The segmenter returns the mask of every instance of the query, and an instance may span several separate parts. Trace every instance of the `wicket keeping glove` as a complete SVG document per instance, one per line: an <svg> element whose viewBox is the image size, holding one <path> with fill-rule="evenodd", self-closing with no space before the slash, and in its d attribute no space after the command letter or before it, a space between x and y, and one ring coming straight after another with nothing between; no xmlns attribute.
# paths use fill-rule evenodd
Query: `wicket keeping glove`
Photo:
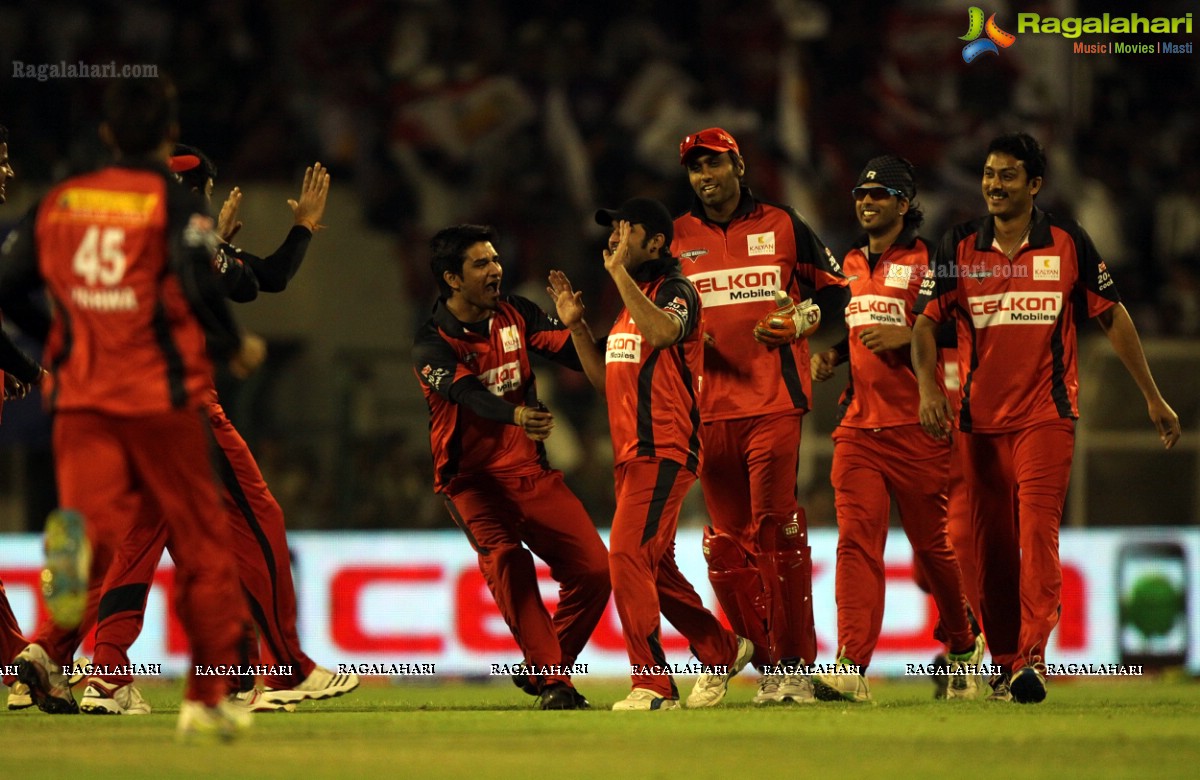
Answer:
<svg viewBox="0 0 1200 780"><path fill-rule="evenodd" d="M809 299L796 304L784 291L776 291L775 297L778 308L762 317L755 326L754 337L758 342L770 347L780 347L799 338L806 338L817 330L821 317L820 309Z"/></svg>

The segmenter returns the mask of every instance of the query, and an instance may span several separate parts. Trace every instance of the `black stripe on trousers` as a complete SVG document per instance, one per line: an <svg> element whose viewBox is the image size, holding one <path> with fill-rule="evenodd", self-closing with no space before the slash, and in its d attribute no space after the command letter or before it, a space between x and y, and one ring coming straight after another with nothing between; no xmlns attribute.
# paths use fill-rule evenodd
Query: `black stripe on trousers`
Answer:
<svg viewBox="0 0 1200 780"><path fill-rule="evenodd" d="M647 515L646 522L641 540L643 545L655 536L659 527L664 507L669 497L679 471L683 467L679 463L669 460L662 460L660 464Z"/></svg>
<svg viewBox="0 0 1200 780"><path fill-rule="evenodd" d="M489 548L481 547L458 510L451 499L447 496L444 500L448 511L453 521L465 534L472 548L480 555L488 555L490 552Z"/></svg>
<svg viewBox="0 0 1200 780"><path fill-rule="evenodd" d="M121 612L128 611L143 612L149 589L149 583L131 583L114 588L103 593L99 602L97 622L101 622L110 617Z"/></svg>
<svg viewBox="0 0 1200 780"><path fill-rule="evenodd" d="M661 669L669 669L668 663L661 643L659 630L656 629L654 633L647 637L647 642L656 665ZM671 698L678 699L679 695L678 689L675 683L673 675L668 675L671 685Z"/></svg>
<svg viewBox="0 0 1200 780"><path fill-rule="evenodd" d="M256 539L264 560L269 577L272 594L272 609L277 608L277 599L273 597L278 591L278 576L272 548L237 478L236 473L224 450L220 447L210 426L206 424L213 450L213 454L221 482L238 507L240 512ZM299 674L300 662L286 653L284 648L278 646L268 628L263 609L249 594L244 585L242 590L247 593L247 600L255 619L262 629L262 635L270 647L275 657L292 665L294 673ZM275 612L275 625L281 624L278 612Z"/></svg>

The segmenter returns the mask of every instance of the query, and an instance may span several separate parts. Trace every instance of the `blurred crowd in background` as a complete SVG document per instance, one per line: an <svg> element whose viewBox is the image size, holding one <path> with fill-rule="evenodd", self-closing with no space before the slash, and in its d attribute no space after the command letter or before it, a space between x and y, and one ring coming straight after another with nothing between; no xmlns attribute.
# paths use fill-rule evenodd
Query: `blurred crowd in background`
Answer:
<svg viewBox="0 0 1200 780"><path fill-rule="evenodd" d="M581 289L611 292L591 320L604 324L618 304L596 258L607 234L590 218L597 205L613 206L634 195L658 197L678 213L692 198L676 152L683 134L710 126L723 126L739 139L755 194L796 206L840 258L856 235L849 191L864 160L886 151L901 154L916 164L927 238L935 239L951 224L983 213L978 174L988 139L1016 128L1034 133L1051 158L1041 207L1080 219L1095 240L1144 336L1200 337L1200 59L1194 55L1125 57L1075 55L1061 37L1023 35L1011 49L968 65L960 57L968 3L946 0L808 2L804 0L582 3L565 0L308 0L216 0L180 6L167 0L77 3L48 0L8 0L0 24L0 63L157 63L179 86L185 134L217 160L224 180L286 180L317 158L357 194L367 225L392 237L400 293L416 323L435 294L427 259L427 238L441 226L465 221L493 224L501 231L506 289L538 293L549 267L566 268ZM332 459L290 444L287 433L260 419L247 436L293 527L449 527L445 512L431 492L429 451L420 426L355 438ZM15 161L23 179L48 182L93 163L103 154L93 128L101 90L91 81L13 79L1 73L0 120L12 130ZM608 435L595 398L582 377L543 368L578 444L566 457L571 478L600 524L607 525L612 489L608 467L595 464ZM992 3L1000 25L1015 33L1015 10L1066 16L1090 13L1083 2ZM1177 17L1194 10L1193 2L1107 1L1105 12ZM18 473L7 469L3 489L26 483L41 461L26 456ZM39 451L34 434L0 430L2 440ZM353 398L345 400L348 431L356 430ZM412 334L399 334L397 353L404 360Z"/></svg>

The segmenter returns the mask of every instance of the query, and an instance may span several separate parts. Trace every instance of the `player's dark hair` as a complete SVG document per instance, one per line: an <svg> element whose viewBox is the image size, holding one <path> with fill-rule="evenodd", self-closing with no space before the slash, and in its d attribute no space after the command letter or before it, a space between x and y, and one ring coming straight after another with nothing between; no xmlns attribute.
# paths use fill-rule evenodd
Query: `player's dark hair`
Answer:
<svg viewBox="0 0 1200 780"><path fill-rule="evenodd" d="M170 128L178 122L178 107L175 88L169 80L161 78L135 78L116 79L107 88L104 97L104 119L112 134L113 141L123 155L142 155L151 153L169 136Z"/></svg>
<svg viewBox="0 0 1200 780"><path fill-rule="evenodd" d="M201 195L205 194L206 185L209 179L217 180L217 168L210 158L197 148L186 144L177 144L171 155L176 156L192 155L199 159L200 163L197 167L178 174L182 183L188 188L197 190Z"/></svg>
<svg viewBox="0 0 1200 780"><path fill-rule="evenodd" d="M1028 178L1044 177L1046 168L1046 157L1044 149L1039 142L1027 133L1019 132L1006 134L993 139L988 146L985 158L995 152L1007 154L1018 160L1023 162Z"/></svg>
<svg viewBox="0 0 1200 780"><path fill-rule="evenodd" d="M461 224L442 229L432 237L430 242L431 256L431 269L443 298L449 298L453 291L443 278L446 272L461 276L467 250L478 242L492 242L496 240L495 232L492 227L472 224Z"/></svg>
<svg viewBox="0 0 1200 780"><path fill-rule="evenodd" d="M924 213L917 201L911 200L908 211L903 216L904 228L918 229L924 222Z"/></svg>

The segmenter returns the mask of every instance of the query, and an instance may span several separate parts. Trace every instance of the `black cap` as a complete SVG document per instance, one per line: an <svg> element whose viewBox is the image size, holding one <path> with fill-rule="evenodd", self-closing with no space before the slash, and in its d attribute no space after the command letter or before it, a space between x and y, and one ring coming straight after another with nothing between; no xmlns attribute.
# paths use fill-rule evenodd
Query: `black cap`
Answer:
<svg viewBox="0 0 1200 780"><path fill-rule="evenodd" d="M860 174L855 185L856 188L866 183L873 182L902 192L907 199L911 201L916 196L916 186L914 180L914 166L906 159L893 155L884 155L871 159Z"/></svg>
<svg viewBox="0 0 1200 780"><path fill-rule="evenodd" d="M644 226L648 237L661 233L665 236L665 243L669 246L673 240L673 220L667 208L658 200L647 198L634 198L627 201L616 210L600 209L594 214L597 224L610 228L615 222L623 220Z"/></svg>

